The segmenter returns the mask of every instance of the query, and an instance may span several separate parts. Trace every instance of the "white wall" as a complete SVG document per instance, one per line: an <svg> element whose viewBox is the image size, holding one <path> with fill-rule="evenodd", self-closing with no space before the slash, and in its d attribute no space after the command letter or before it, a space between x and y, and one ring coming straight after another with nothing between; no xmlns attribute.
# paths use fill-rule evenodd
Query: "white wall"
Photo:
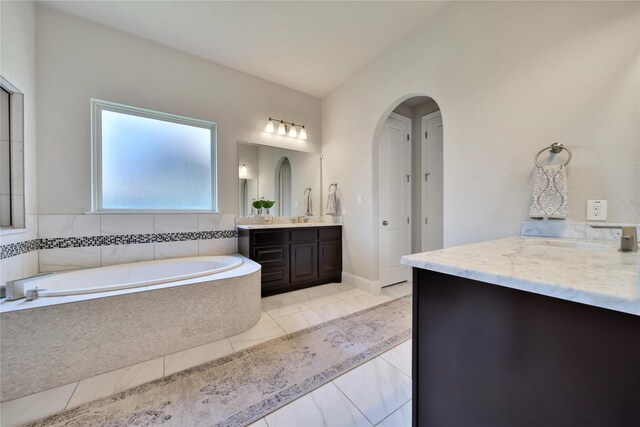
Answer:
<svg viewBox="0 0 640 427"><path fill-rule="evenodd" d="M534 177L533 155L541 148L559 140L573 150L574 158L568 169L570 221L584 221L586 199L608 199L610 222L637 222L639 217L640 101L640 3L601 2L459 2L446 8L323 100L323 175L327 182L339 182L348 214L344 219L344 270L374 282L377 278L377 150L375 134L390 111L402 100L417 94L431 96L441 108L444 126L444 244L449 246L518 234L521 221L527 217ZM362 207L355 204L357 194L363 195Z"/></svg>
<svg viewBox="0 0 640 427"><path fill-rule="evenodd" d="M37 238L37 221L35 215L37 211L36 188L36 109L35 101L36 95L35 66L34 19L34 2L10 2L2 1L0 5L0 74L24 94L24 170L26 229L22 232L11 234L4 232L0 237L0 244L4 245L18 242L31 240ZM28 253L3 259L1 263L1 282L33 274L38 271L38 251L33 251Z"/></svg>
<svg viewBox="0 0 640 427"><path fill-rule="evenodd" d="M238 162L237 143L239 139L318 153L321 149L321 104L319 99L159 45L38 5L36 9L36 39L38 103L38 190L39 212L43 214L83 213L90 209L90 120L89 98L97 98L216 122L218 126L218 146L219 208L222 212L238 213ZM269 116L307 125L309 138L306 142L264 133L263 129Z"/></svg>

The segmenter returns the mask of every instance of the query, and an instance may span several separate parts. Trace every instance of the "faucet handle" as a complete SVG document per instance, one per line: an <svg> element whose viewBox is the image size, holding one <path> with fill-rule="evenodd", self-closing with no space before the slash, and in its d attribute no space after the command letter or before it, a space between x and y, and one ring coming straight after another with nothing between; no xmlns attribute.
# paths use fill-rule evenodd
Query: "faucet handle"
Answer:
<svg viewBox="0 0 640 427"><path fill-rule="evenodd" d="M33 288L35 289L30 289L25 292L27 301L32 301L39 298L39 292L48 290L46 289L40 289L37 287Z"/></svg>
<svg viewBox="0 0 640 427"><path fill-rule="evenodd" d="M637 252L637 227L622 227L621 241L620 246L620 250L625 252L630 251Z"/></svg>

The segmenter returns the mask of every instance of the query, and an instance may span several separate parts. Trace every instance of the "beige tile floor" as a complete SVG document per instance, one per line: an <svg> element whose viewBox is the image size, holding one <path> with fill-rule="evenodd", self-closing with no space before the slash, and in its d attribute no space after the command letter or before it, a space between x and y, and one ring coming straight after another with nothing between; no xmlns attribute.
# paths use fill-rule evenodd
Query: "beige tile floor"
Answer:
<svg viewBox="0 0 640 427"><path fill-rule="evenodd" d="M249 427L313 427L328 426L332 427L363 426L402 427L411 425L411 339L354 369L255 422ZM282 334L288 333L379 304L411 293L411 287L408 282L384 288L381 295L372 295L358 289L340 284L331 284L263 299L263 322L268 315L282 330ZM268 338L266 333L256 332L251 336ZM253 329L259 329L257 324Z"/></svg>

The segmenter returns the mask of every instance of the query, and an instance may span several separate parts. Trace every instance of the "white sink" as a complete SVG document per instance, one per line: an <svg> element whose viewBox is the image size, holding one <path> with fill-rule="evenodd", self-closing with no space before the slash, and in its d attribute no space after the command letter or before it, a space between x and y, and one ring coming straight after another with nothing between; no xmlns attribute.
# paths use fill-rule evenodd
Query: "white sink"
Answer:
<svg viewBox="0 0 640 427"><path fill-rule="evenodd" d="M593 241L583 240L576 240L556 238L522 238L522 242L526 245L539 246L546 246L563 248L589 250L615 250L616 248L614 242Z"/></svg>

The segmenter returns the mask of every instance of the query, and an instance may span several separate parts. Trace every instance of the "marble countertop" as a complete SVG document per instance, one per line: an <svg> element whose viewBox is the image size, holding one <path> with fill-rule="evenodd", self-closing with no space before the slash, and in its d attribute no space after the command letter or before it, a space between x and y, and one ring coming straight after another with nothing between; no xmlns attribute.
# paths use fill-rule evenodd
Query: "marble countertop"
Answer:
<svg viewBox="0 0 640 427"><path fill-rule="evenodd" d="M640 256L636 253L623 253L617 250L616 241L600 241L548 238L512 237L411 255L402 257L402 263L410 266L562 299L640 316L640 284L638 274L640 267Z"/></svg>
<svg viewBox="0 0 640 427"><path fill-rule="evenodd" d="M255 229L278 228L287 228L310 227L314 227L337 226L342 226L342 224L334 223L289 223L287 224L260 224L240 225L236 225L237 228L242 229Z"/></svg>

